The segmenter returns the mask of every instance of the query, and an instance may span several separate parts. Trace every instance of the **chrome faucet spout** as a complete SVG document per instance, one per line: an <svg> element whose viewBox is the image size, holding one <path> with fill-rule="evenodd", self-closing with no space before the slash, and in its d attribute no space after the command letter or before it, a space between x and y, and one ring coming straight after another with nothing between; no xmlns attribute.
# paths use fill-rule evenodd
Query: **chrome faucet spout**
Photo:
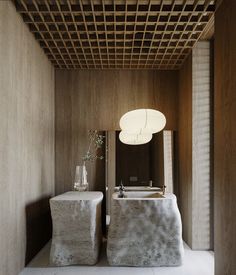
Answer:
<svg viewBox="0 0 236 275"><path fill-rule="evenodd" d="M166 187L163 183L162 190L163 195L165 195L165 193Z"/></svg>
<svg viewBox="0 0 236 275"><path fill-rule="evenodd" d="M119 187L119 192L118 197L120 198L124 198L125 187L124 186L122 183L122 180L121 183Z"/></svg>

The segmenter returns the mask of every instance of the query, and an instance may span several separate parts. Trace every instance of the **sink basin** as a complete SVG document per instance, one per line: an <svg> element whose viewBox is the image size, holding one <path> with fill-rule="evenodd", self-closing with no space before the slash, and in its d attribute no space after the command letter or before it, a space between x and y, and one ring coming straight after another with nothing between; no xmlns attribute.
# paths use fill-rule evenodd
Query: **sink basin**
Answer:
<svg viewBox="0 0 236 275"><path fill-rule="evenodd" d="M177 266L182 264L183 258L182 226L180 214L177 205L175 194L168 194L163 195L157 192L130 192L125 192L125 198L118 198L118 193L112 194L111 211L111 219L108 232L107 249L108 264L116 266Z"/></svg>
<svg viewBox="0 0 236 275"><path fill-rule="evenodd" d="M143 186L125 186L125 191L161 191L161 188L157 187ZM115 193L116 192L119 190L119 186L116 186L114 189Z"/></svg>
<svg viewBox="0 0 236 275"><path fill-rule="evenodd" d="M140 200L140 199L142 200L151 199L164 198L164 196L157 192L149 191L150 192L141 191L143 192L139 191L133 191L135 192L130 191L129 192L125 192L125 199L135 199ZM114 197L114 199L118 199L118 194L115 194Z"/></svg>

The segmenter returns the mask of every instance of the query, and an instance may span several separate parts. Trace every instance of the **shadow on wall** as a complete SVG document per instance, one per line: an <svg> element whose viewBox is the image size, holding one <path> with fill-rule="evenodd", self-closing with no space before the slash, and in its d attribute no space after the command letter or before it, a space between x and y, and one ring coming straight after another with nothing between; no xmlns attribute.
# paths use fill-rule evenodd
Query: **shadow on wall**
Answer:
<svg viewBox="0 0 236 275"><path fill-rule="evenodd" d="M50 210L49 202L50 196L48 196L40 199L27 205L25 210L26 212L26 248L25 265L27 265L33 258L43 247L51 238L52 234L52 224Z"/></svg>

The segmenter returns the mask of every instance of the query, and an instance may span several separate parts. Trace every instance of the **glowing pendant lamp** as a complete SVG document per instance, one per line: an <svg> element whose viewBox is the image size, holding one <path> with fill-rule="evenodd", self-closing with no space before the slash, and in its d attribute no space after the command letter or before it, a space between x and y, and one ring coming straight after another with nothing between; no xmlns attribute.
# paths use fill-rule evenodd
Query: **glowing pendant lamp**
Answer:
<svg viewBox="0 0 236 275"><path fill-rule="evenodd" d="M152 133L142 133L144 134L136 133L130 133L125 131L121 131L119 135L119 138L122 143L130 145L139 145L147 143L152 139Z"/></svg>
<svg viewBox="0 0 236 275"><path fill-rule="evenodd" d="M156 133L160 131L165 127L166 123L166 119L164 115L164 114L159 111L152 109L138 109L127 112L123 115L120 120L120 128L124 131L130 133L137 133L141 134L150 133Z"/></svg>

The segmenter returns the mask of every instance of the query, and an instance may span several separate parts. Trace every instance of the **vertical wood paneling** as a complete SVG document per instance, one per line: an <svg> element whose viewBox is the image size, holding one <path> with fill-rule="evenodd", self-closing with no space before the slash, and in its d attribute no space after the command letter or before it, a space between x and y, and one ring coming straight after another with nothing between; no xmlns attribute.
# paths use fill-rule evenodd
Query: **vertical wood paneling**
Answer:
<svg viewBox="0 0 236 275"><path fill-rule="evenodd" d="M11 1L0 1L0 275L16 275L24 267L25 259L29 260L45 243L50 237L50 213L47 207L47 201L54 191L54 70L47 58L15 10Z"/></svg>
<svg viewBox="0 0 236 275"><path fill-rule="evenodd" d="M88 137L87 133L89 129L110 130L114 130L119 129L119 119L127 111L138 108L157 108L165 114L167 119L167 124L166 129L176 129L176 100L178 85L178 74L174 71L134 71L126 70L106 71L56 70L56 192L61 193L72 188L75 166L80 162L88 144ZM88 164L88 178L91 190L100 190L105 187L104 161L97 161L96 163Z"/></svg>
<svg viewBox="0 0 236 275"><path fill-rule="evenodd" d="M107 152L106 170L106 174L107 178L106 177L107 188L109 189L106 189L106 199L107 206L106 211L109 216L111 212L111 199L113 192L114 194L114 189L116 185L116 132L114 131L107 131L106 136L107 140L106 141L107 148L109 148Z"/></svg>
<svg viewBox="0 0 236 275"><path fill-rule="evenodd" d="M191 246L192 242L192 54L186 60L183 67L179 72L179 83L178 124L178 156L179 184L178 188L179 198L179 203L183 224L183 237L186 242Z"/></svg>
<svg viewBox="0 0 236 275"><path fill-rule="evenodd" d="M235 32L236 20L236 1L232 0L223 1L216 12L215 19L215 80L214 113L215 117L214 124L214 171L215 207L214 211L215 215L215 265L216 275L232 275L236 274L236 207L235 198L236 200L236 125L235 121L236 117L236 40Z"/></svg>
<svg viewBox="0 0 236 275"><path fill-rule="evenodd" d="M162 131L162 132L154 134L150 143L150 171L150 178L153 182L153 186L157 187L161 187L165 184L164 179L164 147L163 142L164 144L163 136L164 131Z"/></svg>

